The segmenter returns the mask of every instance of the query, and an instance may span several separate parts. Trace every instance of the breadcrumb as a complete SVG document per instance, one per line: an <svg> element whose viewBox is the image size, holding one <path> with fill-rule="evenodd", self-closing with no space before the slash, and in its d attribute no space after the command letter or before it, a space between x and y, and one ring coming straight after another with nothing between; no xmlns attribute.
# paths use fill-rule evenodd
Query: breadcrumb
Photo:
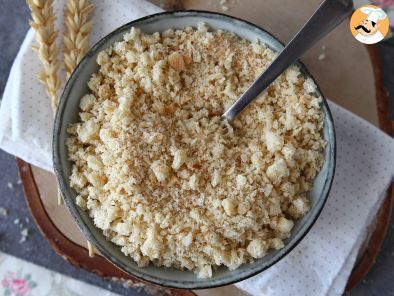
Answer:
<svg viewBox="0 0 394 296"><path fill-rule="evenodd" d="M29 230L26 228L25 228L20 232L21 236L21 240L20 238L19 243L21 243L25 242L29 234Z"/></svg>
<svg viewBox="0 0 394 296"><path fill-rule="evenodd" d="M321 53L320 55L319 53L318 60L318 61L322 61L326 59L326 54L325 53Z"/></svg>
<svg viewBox="0 0 394 296"><path fill-rule="evenodd" d="M156 265L192 270L201 278L210 278L217 266L224 265L231 270L265 255L272 249L282 248L294 225L294 221L307 213L310 207L306 193L323 162L324 141L321 134L323 117L320 107L321 99L312 80L304 77L296 66L291 66L249 107L231 123L221 120L220 116L245 90L275 57L275 53L262 43L244 40L233 34L223 31L211 31L203 23L196 28L190 27L148 35L133 27L124 37L124 41L118 42L97 56L98 70L87 83L91 92L80 99L80 121L69 126L68 152L73 165L69 184L77 191L76 204L89 213L98 228L127 255L131 257L142 267L152 262Z"/></svg>
<svg viewBox="0 0 394 296"><path fill-rule="evenodd" d="M0 207L0 216L7 217L8 215L8 210L6 208L2 207Z"/></svg>

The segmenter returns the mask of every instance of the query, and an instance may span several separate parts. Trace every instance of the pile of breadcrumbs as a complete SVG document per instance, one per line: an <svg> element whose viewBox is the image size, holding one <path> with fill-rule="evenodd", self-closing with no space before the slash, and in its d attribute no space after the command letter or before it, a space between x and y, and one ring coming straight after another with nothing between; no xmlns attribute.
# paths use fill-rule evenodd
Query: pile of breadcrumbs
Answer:
<svg viewBox="0 0 394 296"><path fill-rule="evenodd" d="M275 56L274 52L258 42L253 43L228 32L220 31L210 32L204 24L194 28L186 28L147 35L134 28L124 36L124 41L118 42L98 55L99 72L93 74L88 84L91 91L80 100L80 121L69 126L68 150L73 166L70 182L78 194L75 203L89 212L95 223L111 241L120 246L123 253L130 256L141 266L150 264L193 270L201 279L211 277L213 269L223 264L232 270L245 263L264 256L269 249L280 249L293 228L294 221L307 213L310 207L306 194L323 162L324 141L322 137L323 116L319 105L322 99L316 95L316 87L312 80L301 75L299 69L293 66L282 75L231 124L220 119L221 114L239 97Z"/></svg>

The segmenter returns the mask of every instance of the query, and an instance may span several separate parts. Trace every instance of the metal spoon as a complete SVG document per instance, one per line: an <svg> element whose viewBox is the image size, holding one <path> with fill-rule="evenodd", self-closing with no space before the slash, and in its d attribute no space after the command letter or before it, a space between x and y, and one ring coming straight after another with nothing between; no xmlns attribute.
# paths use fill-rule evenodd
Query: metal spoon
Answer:
<svg viewBox="0 0 394 296"><path fill-rule="evenodd" d="M284 71L319 40L330 32L352 13L353 9L353 0L325 0L301 29L278 55L277 57L268 67L253 83L235 103L222 115L222 119L232 120L279 76Z"/></svg>

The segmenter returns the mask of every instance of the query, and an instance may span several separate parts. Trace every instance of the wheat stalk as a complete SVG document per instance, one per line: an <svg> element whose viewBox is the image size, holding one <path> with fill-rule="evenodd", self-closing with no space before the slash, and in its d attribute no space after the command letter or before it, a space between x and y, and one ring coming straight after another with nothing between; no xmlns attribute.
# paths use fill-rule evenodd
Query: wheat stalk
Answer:
<svg viewBox="0 0 394 296"><path fill-rule="evenodd" d="M91 17L94 7L88 0L67 0L66 9L64 19L66 30L65 34L63 35L64 51L64 67L67 80L75 68L87 51L88 49L88 40L93 24ZM87 240L87 245L89 257L94 257L94 250L91 243Z"/></svg>
<svg viewBox="0 0 394 296"><path fill-rule="evenodd" d="M91 15L94 9L94 5L87 0L67 0L67 5L65 15L65 21L66 31L63 37L64 47L64 66L67 79L68 79L74 69L79 62L88 50L88 43L89 35L92 29L93 24L91 19Z"/></svg>
<svg viewBox="0 0 394 296"><path fill-rule="evenodd" d="M88 40L90 32L91 32L93 23L90 19L91 14L95 7L87 0L67 0L64 22L67 30L63 36L64 50L64 67L67 80L74 69L85 54L88 49ZM58 201L62 200L60 191L58 194Z"/></svg>
<svg viewBox="0 0 394 296"><path fill-rule="evenodd" d="M59 68L59 60L58 58L59 50L56 44L58 32L55 28L55 18L53 6L53 0L26 0L31 12L31 17L30 26L36 30L36 38L38 45L33 46L33 49L37 51L39 59L43 65L43 70L38 73L38 79L45 87L48 95L51 99L53 112L55 113L57 108L58 100L57 94L61 84L58 72ZM66 32L63 37L64 47L64 66L67 80L74 69L86 52L88 48L88 41L89 35L92 29L92 23L90 16L95 7L87 0L67 0L67 6L65 14L65 18ZM87 241L90 258L94 256L94 251L91 243ZM61 193L58 185L58 204L61 205L63 201Z"/></svg>
<svg viewBox="0 0 394 296"><path fill-rule="evenodd" d="M94 249L91 243L89 242L91 241L87 241L87 245L89 257L93 258L95 253L94 250Z"/></svg>
<svg viewBox="0 0 394 296"><path fill-rule="evenodd" d="M51 100L51 104L54 115L57 109L58 99L57 94L61 84L58 72L59 68L59 60L58 58L59 50L56 44L56 41L58 33L55 27L55 18L53 7L53 0L27 0L27 3L30 9L32 20L29 21L30 25L36 32L36 37L37 45L33 46L33 49L37 51L40 60L43 66L43 70L40 71L37 76L38 80L44 85L47 93ZM62 205L62 199L60 194L58 194L58 203Z"/></svg>
<svg viewBox="0 0 394 296"><path fill-rule="evenodd" d="M27 3L30 9L32 20L30 20L30 26L36 30L36 38L37 44L34 48L37 52L40 60L43 66L43 70L38 73L38 79L45 87L47 94L51 99L53 112L56 111L58 100L57 94L60 87L60 79L58 74L59 66L59 60L58 58L59 50L56 44L56 40L58 33L55 27L55 17L53 7L53 0L27 0Z"/></svg>

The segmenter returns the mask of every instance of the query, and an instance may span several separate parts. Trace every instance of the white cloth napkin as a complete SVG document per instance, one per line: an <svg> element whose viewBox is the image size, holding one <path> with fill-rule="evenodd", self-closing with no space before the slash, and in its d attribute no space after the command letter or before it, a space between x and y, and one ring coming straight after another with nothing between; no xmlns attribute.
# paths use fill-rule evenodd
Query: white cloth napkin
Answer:
<svg viewBox="0 0 394 296"><path fill-rule="evenodd" d="M354 265L358 251L366 236L367 229L379 208L394 175L394 140L367 122L333 103L329 103L334 117L337 140L337 163L334 181L327 203L316 223L308 234L294 250L282 260L264 272L252 278L235 285L253 295L342 295L351 271Z"/></svg>
<svg viewBox="0 0 394 296"><path fill-rule="evenodd" d="M33 29L29 31L13 64L5 89L0 110L0 148L29 162L36 166L52 171L52 159L51 152L53 120L53 116L50 104L50 99L46 96L44 88L37 80L36 76L42 67L36 53L31 50L31 46L35 43ZM90 40L91 45L120 26L130 21L144 16L163 11L159 7L142 0L118 0L108 1L92 0L96 7L94 14L94 25ZM54 5L57 21L57 27L61 29L63 22L63 10L66 0L55 0Z"/></svg>
<svg viewBox="0 0 394 296"><path fill-rule="evenodd" d="M336 176L328 201L319 219L304 240L288 256L266 271L250 279L236 284L237 287L253 295L341 295L355 261L357 253L366 235L366 229L375 215L377 210L394 175L394 143L393 139L363 120L333 103L330 103L337 132L337 148L338 152ZM44 169L52 170L51 151L52 129L52 113L49 100L45 95L42 85L38 84L35 76L41 66L35 54L30 48L33 43L33 32L29 31L13 65L6 87L0 111L0 148ZM158 7L140 0L97 1L94 19L95 24L90 41L95 42L119 26L133 19L161 11ZM59 17L65 0L55 1ZM63 23L60 17L57 23Z"/></svg>

